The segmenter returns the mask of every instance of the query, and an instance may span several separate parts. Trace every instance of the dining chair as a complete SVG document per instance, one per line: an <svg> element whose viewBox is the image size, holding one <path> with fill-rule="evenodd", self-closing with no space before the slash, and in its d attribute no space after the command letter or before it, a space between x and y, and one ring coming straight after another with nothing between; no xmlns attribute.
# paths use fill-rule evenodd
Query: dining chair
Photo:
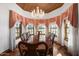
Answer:
<svg viewBox="0 0 79 59"><path fill-rule="evenodd" d="M21 40L24 41L28 41L30 36L31 36L28 31L27 33L23 33L21 36Z"/></svg>

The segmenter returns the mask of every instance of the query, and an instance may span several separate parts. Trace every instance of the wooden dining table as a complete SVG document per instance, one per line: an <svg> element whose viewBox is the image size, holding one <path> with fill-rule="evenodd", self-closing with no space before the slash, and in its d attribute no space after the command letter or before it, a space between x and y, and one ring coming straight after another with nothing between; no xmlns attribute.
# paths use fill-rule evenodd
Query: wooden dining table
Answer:
<svg viewBox="0 0 79 59"><path fill-rule="evenodd" d="M53 56L53 47L54 39L52 38L53 39L49 38L52 36L50 36L46 38L46 41L42 41L47 45L48 49L47 47L47 54ZM36 46L34 44L40 43L39 39L35 39L40 37L38 35L34 35L36 36L33 36L33 41L29 43L33 45L30 47L33 49L35 49L31 47L33 47ZM43 48L43 46L40 46L39 49L36 50L38 50ZM22 42L26 42L28 41L24 41Z"/></svg>

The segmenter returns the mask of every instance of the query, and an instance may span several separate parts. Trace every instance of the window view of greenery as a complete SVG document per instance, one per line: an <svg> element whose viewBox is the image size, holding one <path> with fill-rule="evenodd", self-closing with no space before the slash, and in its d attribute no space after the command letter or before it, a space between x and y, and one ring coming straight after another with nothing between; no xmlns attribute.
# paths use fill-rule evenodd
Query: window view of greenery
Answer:
<svg viewBox="0 0 79 59"><path fill-rule="evenodd" d="M26 29L27 29L28 32L30 32L30 34L34 35L34 26L30 24L28 24Z"/></svg>
<svg viewBox="0 0 79 59"><path fill-rule="evenodd" d="M43 36L44 35L46 34L46 28L44 26L41 26L40 25L39 30Z"/></svg>
<svg viewBox="0 0 79 59"><path fill-rule="evenodd" d="M40 34L40 42L42 40L46 41L45 40L46 28L44 25L40 25L38 28L38 31L42 32Z"/></svg>
<svg viewBox="0 0 79 59"><path fill-rule="evenodd" d="M20 32L21 28L20 30L20 24L18 22L16 25L16 38L20 37Z"/></svg>
<svg viewBox="0 0 79 59"><path fill-rule="evenodd" d="M49 32L54 33L56 35L58 35L58 29L56 24L50 24L49 27Z"/></svg>
<svg viewBox="0 0 79 59"><path fill-rule="evenodd" d="M46 30L46 26L44 25L42 25L38 26L38 30L36 30L41 32L40 35L40 39L45 39L46 31L48 29L50 31L47 31L55 34L58 35L58 29L56 24L52 23L53 24L50 24L48 28ZM33 35L34 35L34 30L35 32L33 24L29 24L26 26L27 32L28 32ZM20 23L18 21L16 24L16 38L20 37L20 29L21 31L20 27Z"/></svg>

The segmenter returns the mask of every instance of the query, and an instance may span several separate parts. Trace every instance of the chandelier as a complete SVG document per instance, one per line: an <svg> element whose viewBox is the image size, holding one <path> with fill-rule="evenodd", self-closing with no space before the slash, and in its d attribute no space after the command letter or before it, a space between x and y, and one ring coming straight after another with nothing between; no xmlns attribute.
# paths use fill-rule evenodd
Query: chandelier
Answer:
<svg viewBox="0 0 79 59"><path fill-rule="evenodd" d="M45 13L41 8L40 10L38 6L37 5L36 9L32 10L31 15L33 18L42 18L45 14Z"/></svg>

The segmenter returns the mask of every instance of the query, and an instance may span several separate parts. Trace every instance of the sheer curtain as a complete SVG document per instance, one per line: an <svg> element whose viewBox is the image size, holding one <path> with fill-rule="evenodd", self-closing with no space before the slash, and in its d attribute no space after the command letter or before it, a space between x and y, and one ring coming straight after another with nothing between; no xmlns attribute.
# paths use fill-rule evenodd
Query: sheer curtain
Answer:
<svg viewBox="0 0 79 59"><path fill-rule="evenodd" d="M16 36L15 27L14 25L11 29L10 27L10 50L13 50L15 48L15 44Z"/></svg>

